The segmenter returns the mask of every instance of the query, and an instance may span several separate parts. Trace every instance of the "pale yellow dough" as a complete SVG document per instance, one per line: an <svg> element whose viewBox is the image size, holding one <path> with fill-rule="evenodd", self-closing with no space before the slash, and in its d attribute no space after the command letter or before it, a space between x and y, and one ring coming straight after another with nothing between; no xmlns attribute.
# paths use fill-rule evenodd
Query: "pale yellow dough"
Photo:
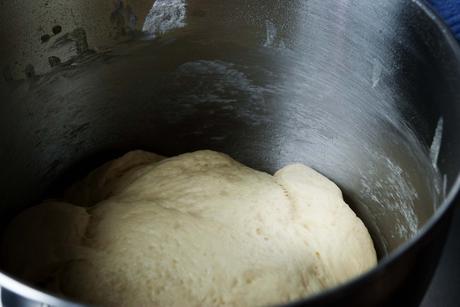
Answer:
<svg viewBox="0 0 460 307"><path fill-rule="evenodd" d="M3 250L4 263L14 274L39 283L46 288L83 301L105 306L260 306L286 302L305 297L349 280L376 265L376 254L368 230L344 201L340 190L334 183L310 168L300 164L289 165L278 171L274 176L246 167L223 154L211 151L200 151L167 158L136 150L103 166L69 189L65 195L65 201L47 201L20 214L8 228Z"/></svg>

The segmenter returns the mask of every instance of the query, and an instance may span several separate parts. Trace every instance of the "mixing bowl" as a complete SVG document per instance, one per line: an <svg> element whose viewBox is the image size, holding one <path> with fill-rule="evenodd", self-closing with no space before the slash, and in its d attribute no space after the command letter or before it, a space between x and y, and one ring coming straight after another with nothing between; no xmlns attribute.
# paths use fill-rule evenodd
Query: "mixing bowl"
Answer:
<svg viewBox="0 0 460 307"><path fill-rule="evenodd" d="M236 0L228 1L197 0L49 1L2 1L0 24L0 63L3 73L0 83L0 218L3 228L19 212L58 191L99 164L131 149L144 149L168 156L201 149L222 151L248 166L271 173L289 163L300 162L311 166L340 185L347 201L369 229L379 255L379 266L346 284L293 304L309 306L414 306L419 303L436 267L449 225L455 197L459 187L460 149L460 48L436 15L421 1ZM0 274L1 298L5 306L79 305L49 293L4 270Z"/></svg>

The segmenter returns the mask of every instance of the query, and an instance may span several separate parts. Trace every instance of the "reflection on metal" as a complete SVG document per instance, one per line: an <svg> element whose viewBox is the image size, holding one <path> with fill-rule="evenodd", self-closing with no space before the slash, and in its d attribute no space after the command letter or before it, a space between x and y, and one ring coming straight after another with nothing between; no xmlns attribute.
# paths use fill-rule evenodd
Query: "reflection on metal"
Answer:
<svg viewBox="0 0 460 307"><path fill-rule="evenodd" d="M448 182L447 175L444 174L443 176L442 189L442 198L445 199L447 194L447 184Z"/></svg>

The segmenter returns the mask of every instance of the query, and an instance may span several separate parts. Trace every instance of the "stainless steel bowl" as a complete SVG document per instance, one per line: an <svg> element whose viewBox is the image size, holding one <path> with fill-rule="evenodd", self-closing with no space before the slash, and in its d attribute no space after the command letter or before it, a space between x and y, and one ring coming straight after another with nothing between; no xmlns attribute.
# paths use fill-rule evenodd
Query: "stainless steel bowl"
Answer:
<svg viewBox="0 0 460 307"><path fill-rule="evenodd" d="M460 125L460 48L433 12L421 1L236 0L232 1L174 0L88 1L58 2L20 0L1 3L0 33L3 47L0 56L4 76L0 84L0 204L0 217L3 226L17 213L100 163L123 151L140 148L167 155L207 148L225 152L251 167L271 172L290 162L300 162L310 165L336 182L342 189L348 201L370 230L380 257L380 264L370 272L349 283L299 303L314 306L372 306L392 304L416 305L421 299L437 263L449 224L454 199L459 187ZM3 305L34 304L66 305L71 303L35 289L14 272L3 271L0 275Z"/></svg>

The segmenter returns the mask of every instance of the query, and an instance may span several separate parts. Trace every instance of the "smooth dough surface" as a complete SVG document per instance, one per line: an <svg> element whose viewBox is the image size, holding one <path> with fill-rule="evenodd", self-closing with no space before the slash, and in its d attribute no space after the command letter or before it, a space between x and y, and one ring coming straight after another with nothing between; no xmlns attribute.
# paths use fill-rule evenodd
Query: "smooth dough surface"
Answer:
<svg viewBox="0 0 460 307"><path fill-rule="evenodd" d="M343 200L341 191L335 184L314 170L301 164L288 165L272 175L251 169L223 154L211 151L199 151L168 158L141 151L134 151L97 169L69 189L62 201L46 201L21 213L8 228L2 249L4 264L12 273L35 282L48 289L85 302L106 306L259 306L286 302L305 297L348 280L368 270L376 264L376 255L370 235L364 225Z"/></svg>

